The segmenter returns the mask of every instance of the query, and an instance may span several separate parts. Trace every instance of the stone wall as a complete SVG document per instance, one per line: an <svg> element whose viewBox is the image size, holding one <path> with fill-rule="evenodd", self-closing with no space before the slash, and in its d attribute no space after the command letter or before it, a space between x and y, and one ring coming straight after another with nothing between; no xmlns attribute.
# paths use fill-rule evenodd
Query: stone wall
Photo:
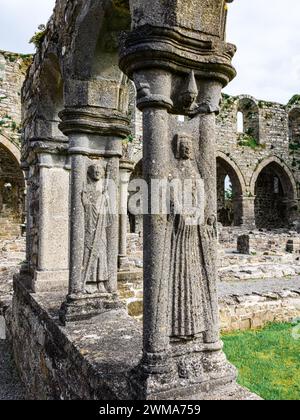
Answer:
<svg viewBox="0 0 300 420"><path fill-rule="evenodd" d="M223 95L220 113L217 120L218 132L218 152L220 161L226 169L232 183L232 187L235 200L240 199L242 208L242 223L252 222L249 218L255 216L257 227L268 228L280 228L279 216L280 210L279 208L273 221L269 218L271 209L274 209L274 202L278 208L283 206L286 217L281 221L285 226L299 217L298 209L300 171L299 173L298 149L294 144L295 138L289 128L291 117L299 107L297 100L292 100L286 105L257 100L249 96L242 95L235 97ZM265 170L269 175L270 186L267 194L261 191L262 180L260 176ZM249 214L244 203L246 199L254 199L254 214ZM238 112L242 113L244 121L243 131L239 133L238 124Z"/></svg>
<svg viewBox="0 0 300 420"><path fill-rule="evenodd" d="M300 253L299 236L298 234L292 232L272 233L258 232L254 232L249 234L245 234L238 237L237 244L237 249L239 253L244 254L254 254L258 252L282 252L280 253L289 252L298 254Z"/></svg>
<svg viewBox="0 0 300 420"><path fill-rule="evenodd" d="M300 159L299 151L300 113L300 104L299 95L295 95L286 105L259 100L247 95L233 97L223 94L221 104L220 113L217 119L218 213L220 222L224 225L244 226L264 228L278 228L290 226L299 219L299 205ZM143 133L142 134L141 113L134 106L133 99L131 103L132 113L132 139L126 151L128 157L138 164L142 156L141 150ZM231 183L232 198L225 197L226 190L224 182L228 176ZM243 114L243 131L239 133L238 120L238 113Z"/></svg>
<svg viewBox="0 0 300 420"><path fill-rule="evenodd" d="M127 381L127 375L136 364L141 356L142 340L139 322L127 316L125 311L112 311L88 321L70 324L66 327L60 326L58 322L58 310L64 298L64 294L55 293L29 294L21 285L16 282L12 309L8 309L5 313L8 339L12 344L15 361L22 381L26 386L28 399L41 400L96 400L133 399L130 395L130 387Z"/></svg>
<svg viewBox="0 0 300 420"><path fill-rule="evenodd" d="M19 165L20 159L20 135L21 113L21 88L24 81L27 69L31 61L31 56L0 51L0 239L10 238L20 235L21 231L20 226L23 220L24 184L24 177Z"/></svg>
<svg viewBox="0 0 300 420"><path fill-rule="evenodd" d="M260 295L230 296L219 300L221 326L222 332L230 332L238 330L244 330L261 328L269 323L274 322L280 323L283 322L291 322L300 317L300 292L284 291L280 293L269 293Z"/></svg>
<svg viewBox="0 0 300 420"><path fill-rule="evenodd" d="M222 332L230 332L238 330L242 330L262 328L269 323L274 322L291 322L300 317L300 291L292 291L284 290L280 292L258 293L248 295L232 296L223 296L219 298L219 307L220 323ZM143 309L143 304L142 300L143 292L142 278L133 278L130 280L124 280L119 282L119 289L122 300L126 302L129 314L138 319L142 319Z"/></svg>

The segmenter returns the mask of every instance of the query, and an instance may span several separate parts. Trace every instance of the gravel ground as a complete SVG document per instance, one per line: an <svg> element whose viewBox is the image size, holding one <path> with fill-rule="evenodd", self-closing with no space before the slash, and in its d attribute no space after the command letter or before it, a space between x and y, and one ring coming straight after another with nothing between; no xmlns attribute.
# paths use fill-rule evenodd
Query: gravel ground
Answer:
<svg viewBox="0 0 300 420"><path fill-rule="evenodd" d="M10 349L6 341L0 339L0 400L25 400L25 395L24 388L19 379L11 359L11 354Z"/></svg>
<svg viewBox="0 0 300 420"><path fill-rule="evenodd" d="M275 292L279 293L284 290L295 291L300 291L300 277L293 278L273 279L253 280L249 280L233 282L219 282L219 296L222 297L233 295L239 296L244 295L250 295L254 293L270 293Z"/></svg>

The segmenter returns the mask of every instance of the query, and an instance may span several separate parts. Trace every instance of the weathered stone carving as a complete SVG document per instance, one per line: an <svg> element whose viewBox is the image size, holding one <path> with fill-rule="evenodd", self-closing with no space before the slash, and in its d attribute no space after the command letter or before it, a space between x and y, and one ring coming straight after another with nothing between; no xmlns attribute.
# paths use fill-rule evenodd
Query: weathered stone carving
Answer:
<svg viewBox="0 0 300 420"><path fill-rule="evenodd" d="M82 200L84 208L85 218L84 254L83 261L82 280L87 293L93 293L96 291L102 293L108 292L108 284L109 280L108 263L107 228L112 222L110 219L110 213L109 198L105 178L105 169L99 164L89 166L87 173L87 183L85 188L82 193Z"/></svg>
<svg viewBox="0 0 300 420"><path fill-rule="evenodd" d="M144 175L149 187L154 179L181 179L198 180L204 186L196 215L187 209L169 215L153 214L144 216L144 241L152 244L144 249L144 355L140 365L133 373L132 383L137 395L143 398L155 398L190 394L235 380L235 369L229 365L223 353L219 335L216 283L216 251L217 245L216 212L215 114L219 111L221 90L235 74L230 62L234 52L234 47L224 42L225 0L214 0L208 10L202 2L193 2L200 16L199 21L187 26L186 15L191 5L184 7L179 3L169 6L172 19L157 26L153 22L153 10L148 18L149 6L139 2L136 6L142 19L135 21L135 30L127 37L121 58L121 68L135 81L138 93L137 106L143 111L144 131ZM173 115L182 114L188 117L180 129ZM202 33L201 22L211 22L211 29L206 33ZM170 208L177 209L176 196ZM163 3L158 0L155 6L163 8ZM151 188L149 188L149 203L151 198ZM147 19L152 22L147 26Z"/></svg>
<svg viewBox="0 0 300 420"><path fill-rule="evenodd" d="M129 122L123 110L117 110L110 107L119 107L120 89L126 97L126 86L118 86L116 82L112 83L116 89L111 89L112 81L108 80L85 82L81 85L79 81L70 80L68 88L68 102L70 106L61 113L62 122L60 126L61 130L68 135L70 140L69 153L71 157L71 225L70 250L70 276L69 293L61 311L60 318L63 323L93 317L106 311L122 307L118 300L117 287L118 241L117 187L119 179L119 159L122 154L122 146L121 139L129 134ZM100 105L96 106L95 99L102 101ZM75 107L76 101L80 102L80 107ZM108 191L108 186L115 186L112 190ZM97 87L98 96L93 92ZM84 95L80 89L86 90Z"/></svg>

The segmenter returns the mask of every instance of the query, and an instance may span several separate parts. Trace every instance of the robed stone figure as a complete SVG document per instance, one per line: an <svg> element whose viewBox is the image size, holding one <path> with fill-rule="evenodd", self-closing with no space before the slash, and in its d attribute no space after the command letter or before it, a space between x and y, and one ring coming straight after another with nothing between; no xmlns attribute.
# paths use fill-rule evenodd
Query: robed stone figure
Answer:
<svg viewBox="0 0 300 420"><path fill-rule="evenodd" d="M86 293L107 293L109 280L107 243L107 229L112 223L110 211L108 192L105 177L105 168L100 164L96 164L89 167L87 173L87 182L82 194L82 201L84 209L85 228L84 247L84 253L82 271L82 277L84 284Z"/></svg>
<svg viewBox="0 0 300 420"><path fill-rule="evenodd" d="M169 335L171 340L187 340L199 338L205 342L218 342L218 320L216 316L217 309L216 294L216 270L215 263L211 257L217 248L217 217L213 214L205 220L204 209L204 185L193 158L193 140L188 136L179 136L177 140L177 158L179 162L179 172L182 179L198 181L194 183L194 190L191 190L194 207L187 208L177 204L178 201L183 202L181 197L171 196L171 209L168 226L171 243L170 252L169 269L167 273L169 285L168 313L169 325ZM203 202L198 202L200 197ZM198 187L202 186L201 192Z"/></svg>

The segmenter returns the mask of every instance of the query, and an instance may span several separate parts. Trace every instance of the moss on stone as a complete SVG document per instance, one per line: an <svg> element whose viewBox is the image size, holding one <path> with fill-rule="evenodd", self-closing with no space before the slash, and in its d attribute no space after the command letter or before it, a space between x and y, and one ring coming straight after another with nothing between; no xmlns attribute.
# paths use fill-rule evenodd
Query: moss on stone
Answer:
<svg viewBox="0 0 300 420"><path fill-rule="evenodd" d="M256 138L254 138L251 134L247 133L242 133L244 134L240 134L239 137L238 145L242 147L248 147L254 150L259 149L265 149L266 147L266 145L264 144L260 144Z"/></svg>
<svg viewBox="0 0 300 420"><path fill-rule="evenodd" d="M293 96L288 103L288 106L292 106L298 104L300 105L300 95L298 94L297 94Z"/></svg>

